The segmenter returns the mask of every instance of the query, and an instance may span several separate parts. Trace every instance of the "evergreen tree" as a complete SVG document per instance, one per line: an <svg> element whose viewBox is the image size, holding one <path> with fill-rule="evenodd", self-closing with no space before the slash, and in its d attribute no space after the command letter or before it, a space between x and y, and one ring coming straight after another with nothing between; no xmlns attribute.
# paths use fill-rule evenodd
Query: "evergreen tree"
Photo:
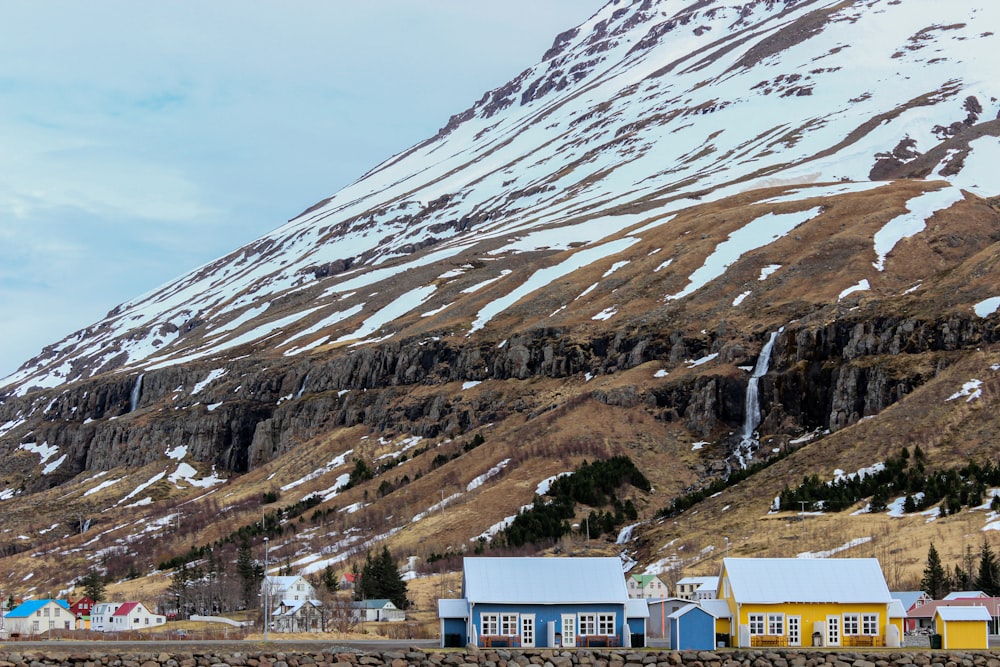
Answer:
<svg viewBox="0 0 1000 667"><path fill-rule="evenodd" d="M1000 564L998 564L996 556L990 547L989 543L984 538L981 550L978 572L976 579L976 588L992 598L1000 595Z"/></svg>
<svg viewBox="0 0 1000 667"><path fill-rule="evenodd" d="M324 570L320 581L325 589L331 592L338 590L338 582L332 565L328 564Z"/></svg>
<svg viewBox="0 0 1000 667"><path fill-rule="evenodd" d="M356 583L355 594L355 600L384 599L389 599L397 608L404 609L408 606L407 596L407 584L400 576L394 560L388 548L384 546L380 555L373 558L370 551L366 556L365 564L361 571L359 579Z"/></svg>
<svg viewBox="0 0 1000 667"><path fill-rule="evenodd" d="M954 570L951 586L952 591L968 591L971 587L971 578L969 573L956 564Z"/></svg>
<svg viewBox="0 0 1000 667"><path fill-rule="evenodd" d="M928 551L927 562L923 572L923 577L920 583L921 589L934 599L939 599L946 594L946 588L948 587L947 574L943 566L939 555L933 543L931 543Z"/></svg>
<svg viewBox="0 0 1000 667"><path fill-rule="evenodd" d="M244 605L249 608L257 596L264 573L262 565L258 564L254 557L248 540L243 540L238 550L236 566L236 572L241 581L241 589Z"/></svg>
<svg viewBox="0 0 1000 667"><path fill-rule="evenodd" d="M96 603L104 600L105 586L102 575L96 570L92 568L78 582L84 589L84 594Z"/></svg>

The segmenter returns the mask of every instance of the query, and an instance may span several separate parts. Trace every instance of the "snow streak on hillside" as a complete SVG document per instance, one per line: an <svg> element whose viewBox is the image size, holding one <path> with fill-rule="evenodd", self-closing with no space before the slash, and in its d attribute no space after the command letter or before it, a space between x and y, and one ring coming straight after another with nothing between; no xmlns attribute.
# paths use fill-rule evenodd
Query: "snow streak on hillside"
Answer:
<svg viewBox="0 0 1000 667"><path fill-rule="evenodd" d="M265 345L291 356L323 345L374 342L393 336L401 317L447 317L453 297L447 286L471 274L496 297L465 323L472 335L522 297L554 279L592 265L608 269L621 252L682 209L755 188L777 185L801 185L787 200L868 187L872 178L915 176L938 179L980 195L1000 194L1000 176L994 166L1000 156L998 49L1000 5L992 0L857 0L760 0L749 2L662 0L655 2L611 2L582 25L559 36L543 61L455 116L437 136L377 166L359 180L261 239L115 309L103 320L48 347L3 383L20 394L109 371L148 370L199 359L224 358L245 344ZM491 271L489 260L543 249L564 251L559 262L528 277ZM921 226L920 214L959 200L953 189L911 210L913 218L871 240L882 264L895 241ZM767 244L785 231L745 230L748 244ZM690 286L668 298L683 299L716 275L686 276ZM411 282L421 269L441 265L435 279ZM802 213L774 221L791 223L816 212L803 204ZM465 260L473 255L482 261L476 268ZM665 257L661 274L674 270ZM620 214L630 207L650 213Z"/></svg>

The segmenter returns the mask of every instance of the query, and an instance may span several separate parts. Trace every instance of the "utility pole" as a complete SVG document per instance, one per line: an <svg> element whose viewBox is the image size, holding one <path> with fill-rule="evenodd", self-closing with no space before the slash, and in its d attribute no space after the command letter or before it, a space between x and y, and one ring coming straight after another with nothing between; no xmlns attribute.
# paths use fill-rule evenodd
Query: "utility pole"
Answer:
<svg viewBox="0 0 1000 667"><path fill-rule="evenodd" d="M268 537L264 537L265 554L264 561L264 619L263 640L268 642L269 610L270 606L269 599L269 590L270 586L267 573L268 563L268 553L269 541Z"/></svg>

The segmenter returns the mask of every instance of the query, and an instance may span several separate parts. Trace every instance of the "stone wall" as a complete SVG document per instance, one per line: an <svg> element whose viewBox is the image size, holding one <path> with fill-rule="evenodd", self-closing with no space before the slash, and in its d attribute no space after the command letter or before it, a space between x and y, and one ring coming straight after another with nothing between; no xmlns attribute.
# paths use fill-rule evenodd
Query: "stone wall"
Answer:
<svg viewBox="0 0 1000 667"><path fill-rule="evenodd" d="M820 650L725 650L716 652L674 651L632 649L610 650L568 650L542 649L426 651L418 648L396 651L360 652L347 648L330 648L314 651L281 651L249 645L249 650L132 652L126 649L115 652L65 652L56 647L38 651L18 652L0 649L0 667L42 667L48 665L64 667L526 667L530 665L545 667L910 667L1000 667L1000 652L943 650L933 651L888 650L871 652L859 652Z"/></svg>

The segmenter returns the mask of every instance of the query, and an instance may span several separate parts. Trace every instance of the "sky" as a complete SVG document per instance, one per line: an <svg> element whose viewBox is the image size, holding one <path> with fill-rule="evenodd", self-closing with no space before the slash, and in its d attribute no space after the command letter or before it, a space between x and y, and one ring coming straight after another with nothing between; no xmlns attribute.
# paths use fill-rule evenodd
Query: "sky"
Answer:
<svg viewBox="0 0 1000 667"><path fill-rule="evenodd" d="M383 160L435 134L454 115L539 61L558 33L580 24L607 0L507 0L503 3L462 0L296 0L292 2L234 0L151 2L96 0L0 0L0 379L45 347L100 319L115 306L229 252L271 230L355 180Z"/></svg>

